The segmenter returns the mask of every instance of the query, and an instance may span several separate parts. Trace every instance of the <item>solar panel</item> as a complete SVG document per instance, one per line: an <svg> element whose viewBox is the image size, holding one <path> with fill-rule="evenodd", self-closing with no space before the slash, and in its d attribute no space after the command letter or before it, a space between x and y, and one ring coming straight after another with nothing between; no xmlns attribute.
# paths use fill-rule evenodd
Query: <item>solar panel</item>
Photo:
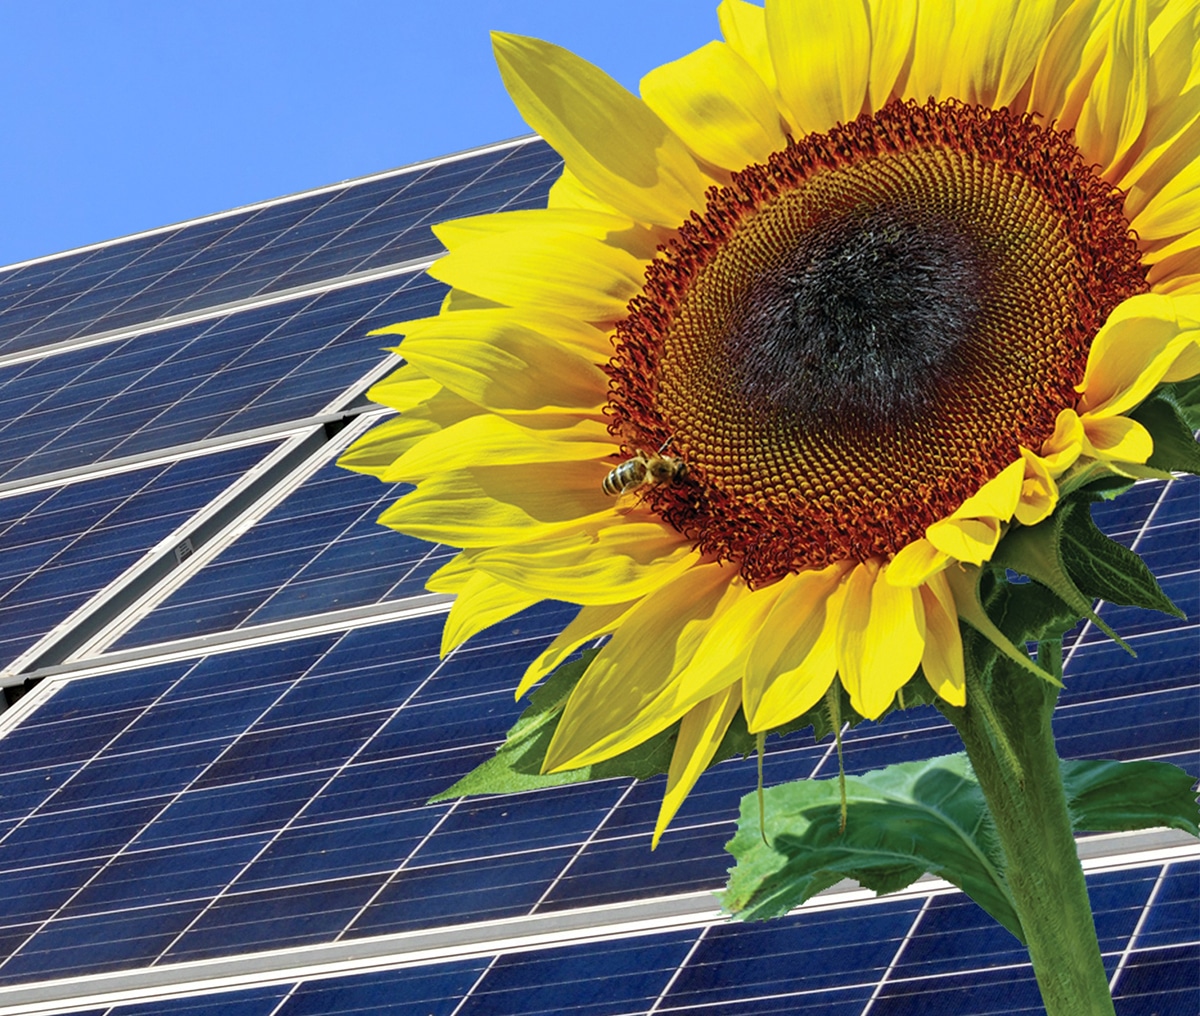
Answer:
<svg viewBox="0 0 1200 1016"><path fill-rule="evenodd" d="M406 489L405 485L382 485L373 478L339 469L332 460L212 562L110 646L114 650L369 604L420 594L429 575L457 552L392 532L378 525L375 519Z"/></svg>
<svg viewBox="0 0 1200 1016"><path fill-rule="evenodd" d="M260 444L0 499L0 665L7 664L182 525L263 458L273 446Z"/></svg>
<svg viewBox="0 0 1200 1016"><path fill-rule="evenodd" d="M38 261L0 275L0 354L129 326L383 266L436 255L441 248L427 229L432 222L498 209L515 200L541 201L562 162L543 142L534 139L413 170L401 170L357 185L353 183L98 247L91 250Z"/></svg>
<svg viewBox="0 0 1200 1016"><path fill-rule="evenodd" d="M707 893L723 885L738 802L757 783L754 760L730 760L704 777L653 854L648 848L663 781L615 780L432 805L426 799L490 756L522 708L511 699L517 674L574 613L559 603L528 610L439 660L444 601L419 595L424 580L449 552L377 527L371 519L402 491L335 468L340 439L277 459L251 499L221 518L196 555L119 602L93 599L98 628L15 675L39 683L0 723L0 1012L149 1013L535 1013L796 1012L1037 1011L1040 1003L1022 950L953 887L933 883L876 903L843 888L781 922L725 924ZM542 203L559 161L545 145L533 140L299 196L0 272L0 389L13 409L0 433L0 552L0 583L10 582L14 606L47 631L240 478L251 476L278 442L223 448L272 427L317 440L328 417L347 409L387 362L367 329L436 310L444 289L411 263L438 253L426 226L443 218ZM1103 528L1144 554L1189 616L1187 622L1104 603L1099 611L1139 652L1133 659L1087 624L1066 643L1067 686L1054 726L1065 756L1169 759L1200 775L1197 656L1199 481L1147 482L1095 513ZM1087 865L1105 959L1123 1012L1197 1010L1197 850L1174 839L1091 838ZM844 762L849 773L958 748L957 737L934 710L922 707L847 734ZM836 773L833 746L798 735L768 743L766 782ZM20 621L10 659L40 636Z"/></svg>

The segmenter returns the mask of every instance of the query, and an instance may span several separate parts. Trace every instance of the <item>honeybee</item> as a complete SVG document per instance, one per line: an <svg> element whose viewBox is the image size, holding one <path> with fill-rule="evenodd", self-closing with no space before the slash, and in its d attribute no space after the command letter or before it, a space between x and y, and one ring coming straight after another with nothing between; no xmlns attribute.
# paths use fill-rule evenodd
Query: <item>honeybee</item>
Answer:
<svg viewBox="0 0 1200 1016"><path fill-rule="evenodd" d="M639 453L612 469L603 480L602 489L608 495L618 497L618 510L627 510L631 508L638 494L645 488L672 481L682 476L686 468L685 464L681 459L663 454L670 442L668 441L654 454Z"/></svg>

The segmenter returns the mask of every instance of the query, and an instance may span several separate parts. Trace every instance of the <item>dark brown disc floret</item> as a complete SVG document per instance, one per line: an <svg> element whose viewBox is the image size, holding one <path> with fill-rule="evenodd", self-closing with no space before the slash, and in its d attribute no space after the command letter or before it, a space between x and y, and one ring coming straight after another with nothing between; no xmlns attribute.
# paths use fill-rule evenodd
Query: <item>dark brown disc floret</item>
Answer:
<svg viewBox="0 0 1200 1016"><path fill-rule="evenodd" d="M1148 287L1119 194L1084 163L1070 135L1007 111L932 100L926 105L896 102L825 134L810 135L711 190L704 213L694 213L648 268L645 285L617 327L610 377L610 429L628 456L669 445L686 466L685 477L647 492L647 503L706 553L735 562L754 585L836 561L889 557L953 510L1019 456L1018 445L1039 449L1061 409L1075 405L1091 341L1115 305Z"/></svg>

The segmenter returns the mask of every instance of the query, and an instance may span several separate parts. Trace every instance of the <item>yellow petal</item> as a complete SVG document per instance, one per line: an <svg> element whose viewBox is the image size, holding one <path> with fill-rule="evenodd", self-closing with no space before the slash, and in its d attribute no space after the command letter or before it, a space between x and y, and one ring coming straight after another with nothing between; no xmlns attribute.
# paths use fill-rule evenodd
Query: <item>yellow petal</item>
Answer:
<svg viewBox="0 0 1200 1016"><path fill-rule="evenodd" d="M720 28L725 41L736 52L752 67L769 90L774 91L778 88L768 42L765 13L762 7L744 0L722 0L717 11Z"/></svg>
<svg viewBox="0 0 1200 1016"><path fill-rule="evenodd" d="M1032 526L1045 519L1053 512L1058 500L1058 488L1052 476L1051 471L1046 461L1028 449L1020 448L1025 467L1025 472L1020 501L1015 510L1015 518L1023 525Z"/></svg>
<svg viewBox="0 0 1200 1016"><path fill-rule="evenodd" d="M582 606L577 615L539 656L528 666L514 694L518 699L542 679L564 662L580 647L617 629L637 604L637 602Z"/></svg>
<svg viewBox="0 0 1200 1016"><path fill-rule="evenodd" d="M734 684L695 706L683 717L670 764L666 791L659 812L652 841L652 849L656 847L661 836L696 782L714 756L740 704L740 689Z"/></svg>
<svg viewBox="0 0 1200 1016"><path fill-rule="evenodd" d="M451 250L487 237L507 235L528 228L554 230L589 237L620 248L639 258L652 259L661 240L660 234L614 211L608 212L574 209L547 209L526 209L487 214L448 221L433 226L432 230L447 248Z"/></svg>
<svg viewBox="0 0 1200 1016"><path fill-rule="evenodd" d="M951 514L950 519L995 518L1005 520L1010 520L1020 498L1025 469L1023 459L1017 459L992 479L983 485L978 492L970 497Z"/></svg>
<svg viewBox="0 0 1200 1016"><path fill-rule="evenodd" d="M589 190L568 170L564 169L558 180L551 186L547 198L547 209L566 209L592 211L608 214L619 214L609 203L605 202Z"/></svg>
<svg viewBox="0 0 1200 1016"><path fill-rule="evenodd" d="M730 583L731 569L713 565L699 565L639 602L596 656L572 692L544 758L544 772L577 768L616 756L673 724L690 708L720 688L688 700L678 697L679 676L695 656L710 626L739 596Z"/></svg>
<svg viewBox="0 0 1200 1016"><path fill-rule="evenodd" d="M482 551L477 559L477 566L515 587L548 598L563 599L585 605L626 602L643 596L668 584L693 565L698 557L688 540L659 522L628 522L613 513L605 518L588 519L579 533Z"/></svg>
<svg viewBox="0 0 1200 1016"><path fill-rule="evenodd" d="M786 143L773 95L752 68L730 45L713 41L685 57L659 67L644 76L639 87L644 101L699 157L719 167L736 170L757 162L765 162L772 152L782 149Z"/></svg>
<svg viewBox="0 0 1200 1016"><path fill-rule="evenodd" d="M499 311L477 311L443 315L436 322L409 335L403 345L404 356L428 375L475 404L499 413L521 413L569 409L597 414L607 401L608 378L596 363L530 327L514 315Z"/></svg>
<svg viewBox="0 0 1200 1016"><path fill-rule="evenodd" d="M1196 297L1169 297L1152 293L1138 295L1125 301L1114 310L1093 341L1083 381L1078 388L1083 394L1078 407L1081 416L1110 416L1125 412L1140 403L1195 342L1195 333L1180 316L1194 316L1199 305Z"/></svg>
<svg viewBox="0 0 1200 1016"><path fill-rule="evenodd" d="M441 650L442 657L481 631L510 617L540 601L540 598L514 590L483 573L475 573L458 593L449 613L443 631Z"/></svg>
<svg viewBox="0 0 1200 1016"><path fill-rule="evenodd" d="M1168 142L1147 153L1126 175L1122 182L1127 192L1124 207L1130 221L1147 230L1146 237L1151 240L1182 235L1187 229L1164 219L1162 213L1164 206L1186 196L1194 187L1194 167L1200 152L1200 117L1192 120ZM1155 206L1153 211L1147 211L1152 202Z"/></svg>
<svg viewBox="0 0 1200 1016"><path fill-rule="evenodd" d="M1104 58L1109 36L1108 22L1111 18L1112 4L1098 0L1076 0L1066 10L1052 29L1042 50L1035 69L1028 110L1042 116L1063 130L1073 128Z"/></svg>
<svg viewBox="0 0 1200 1016"><path fill-rule="evenodd" d="M869 87L870 106L874 109L879 110L891 97L900 75L909 59L917 17L917 0L870 0L871 38L872 42Z"/></svg>
<svg viewBox="0 0 1200 1016"><path fill-rule="evenodd" d="M926 538L940 551L961 562L976 564L989 560L1001 536L1001 523L995 518L968 519L949 518L930 525L926 531Z"/></svg>
<svg viewBox="0 0 1200 1016"><path fill-rule="evenodd" d="M560 536L563 522L579 522L601 511L606 517L610 507L599 486L605 471L594 463L557 463L552 466L558 474L554 484L546 484L547 465L539 463L470 469L448 469L423 479L416 490L404 496L380 516L379 523L419 538L460 547L487 547ZM523 485L520 498L504 496Z"/></svg>
<svg viewBox="0 0 1200 1016"><path fill-rule="evenodd" d="M509 306L517 305L573 314L589 321L614 321L625 316L627 302L641 290L646 262L625 251L593 238L550 226L530 226L510 233L483 237L449 252L428 270L430 275L453 286Z"/></svg>
<svg viewBox="0 0 1200 1016"><path fill-rule="evenodd" d="M1154 166L1182 139L1184 130L1196 123L1200 110L1200 89L1188 84L1200 63L1200 20L1196 16L1196 8L1186 0L1182 3L1169 4L1151 24L1147 115L1136 157L1117 185L1129 192L1126 204L1126 215L1132 219L1157 192L1164 180L1155 180ZM1194 158L1194 148L1192 158L1184 158L1180 166L1190 164Z"/></svg>
<svg viewBox="0 0 1200 1016"><path fill-rule="evenodd" d="M1149 53L1147 0L1117 0L1107 50L1082 107L1076 127L1078 145L1088 161L1098 163L1103 173L1121 159L1137 140L1145 122L1148 100L1148 73Z"/></svg>
<svg viewBox="0 0 1200 1016"><path fill-rule="evenodd" d="M949 77L957 77L958 67L953 53L949 52L949 45L955 22L956 12L955 0L923 0L919 4L913 43L912 61L903 91L903 98L912 98L921 103L932 97L940 100L950 96L953 88L946 83Z"/></svg>
<svg viewBox="0 0 1200 1016"><path fill-rule="evenodd" d="M915 588L923 584L928 578L944 569L951 559L948 554L938 549L927 539L922 538L914 541L900 550L891 562L887 570L887 580L894 585Z"/></svg>
<svg viewBox="0 0 1200 1016"><path fill-rule="evenodd" d="M789 576L776 584L780 589L770 614L762 625L749 655L743 680L743 699L749 729L759 731L777 727L801 714L823 695L833 678L836 661L831 653L817 654L815 650L823 633L836 626L830 623L828 604L849 569L843 563L821 570ZM832 637L825 640L832 646Z"/></svg>
<svg viewBox="0 0 1200 1016"><path fill-rule="evenodd" d="M1148 239L1177 236L1200 227L1200 161L1195 161L1183 168L1152 197L1146 203L1145 208L1132 219L1131 225L1134 230Z"/></svg>
<svg viewBox="0 0 1200 1016"><path fill-rule="evenodd" d="M959 5L950 49L960 68L956 97L964 101L994 107L1007 106L1027 84L1057 13L1055 0L1019 0L1015 3L985 1Z"/></svg>
<svg viewBox="0 0 1200 1016"><path fill-rule="evenodd" d="M1054 433L1042 444L1041 455L1052 475L1059 476L1069 468L1078 458L1082 451L1085 438L1082 423L1074 409L1064 409L1058 414Z"/></svg>
<svg viewBox="0 0 1200 1016"><path fill-rule="evenodd" d="M843 0L835 4L822 0L767 0L766 15L768 42L781 96L786 106L791 110L793 123L805 132L826 131L838 123L846 123L856 118L862 111L867 94L871 51L870 26L863 0Z"/></svg>
<svg viewBox="0 0 1200 1016"><path fill-rule="evenodd" d="M568 169L586 188L614 207L642 222L674 227L686 219L694 208L702 207L708 182L683 144L649 108L602 71L568 51L535 39L493 32L494 53L507 90L526 122L563 156Z"/></svg>
<svg viewBox="0 0 1200 1016"><path fill-rule="evenodd" d="M855 710L868 719L877 718L892 702L896 693L913 675L923 655L925 640L924 608L919 591L892 585L886 581L877 561L868 561L858 565L848 580L838 628L837 647L838 670Z"/></svg>
<svg viewBox="0 0 1200 1016"><path fill-rule="evenodd" d="M925 645L921 660L922 669L931 687L945 701L960 707L965 704L965 671L961 633L956 606L945 573L940 573L933 576L920 590L925 620Z"/></svg>
<svg viewBox="0 0 1200 1016"><path fill-rule="evenodd" d="M1093 419L1084 416L1083 422L1088 441L1092 447L1088 451L1096 458L1108 461L1141 464L1149 458L1153 450L1153 441L1148 431L1140 424L1126 417L1112 417Z"/></svg>
<svg viewBox="0 0 1200 1016"><path fill-rule="evenodd" d="M411 482L449 470L485 464L547 463L590 460L601 461L614 450L603 422L584 419L567 429L534 429L492 414L483 414L465 419L436 432L405 453L393 466L393 477Z"/></svg>
<svg viewBox="0 0 1200 1016"><path fill-rule="evenodd" d="M414 367L404 366L371 387L367 393L368 399L401 412L407 412L438 395L443 386Z"/></svg>

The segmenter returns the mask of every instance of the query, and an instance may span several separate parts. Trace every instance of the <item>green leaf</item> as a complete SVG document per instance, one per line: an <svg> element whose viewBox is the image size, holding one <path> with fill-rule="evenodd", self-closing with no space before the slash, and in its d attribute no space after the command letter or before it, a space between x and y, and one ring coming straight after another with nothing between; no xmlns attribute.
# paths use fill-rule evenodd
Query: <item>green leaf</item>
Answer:
<svg viewBox="0 0 1200 1016"><path fill-rule="evenodd" d="M1151 397L1129 415L1145 427L1152 435L1155 450L1146 464L1152 467L1166 471L1180 471L1200 475L1200 448L1193 435L1195 427L1188 424L1179 408L1165 397Z"/></svg>
<svg viewBox="0 0 1200 1016"><path fill-rule="evenodd" d="M1107 537L1096 527L1087 504L1073 499L1059 509L1062 517L1060 552L1066 568L1077 587L1087 595L1118 604L1156 610L1182 618L1187 617L1163 592L1150 570L1137 554Z"/></svg>
<svg viewBox="0 0 1200 1016"><path fill-rule="evenodd" d="M737 860L722 900L726 909L750 920L780 916L845 876L878 892L896 891L929 871L959 886L1020 939L1021 929L1002 871L1002 856L983 797L964 753L919 762L899 764L846 780L847 820L844 832L840 828L840 798L837 780L800 781L770 788L765 793L765 843L759 829L758 802L754 793L743 799L738 832L726 848Z"/></svg>
<svg viewBox="0 0 1200 1016"><path fill-rule="evenodd" d="M748 920L780 916L845 877L881 894L901 889L928 872L959 886L1009 931L1024 941L1004 874L1004 860L984 798L964 753L899 765L846 779L847 821L842 832L837 779L797 781L764 791L766 842L760 830L757 794L743 797L738 832L726 848L737 860L722 899L724 909ZM1193 777L1177 767L1155 761L1072 760L1059 763L1074 831L1113 832L1167 826L1200 835Z"/></svg>
<svg viewBox="0 0 1200 1016"><path fill-rule="evenodd" d="M1192 431L1200 430L1200 376L1185 380L1161 385L1157 390L1156 394L1170 401L1179 411L1180 417L1188 428Z"/></svg>
<svg viewBox="0 0 1200 1016"><path fill-rule="evenodd" d="M1197 806L1194 779L1186 771L1167 763L1145 760L1126 762L1107 760L1062 761L1061 769L1074 831L1111 832L1161 827L1175 828L1200 837L1200 811Z"/></svg>

